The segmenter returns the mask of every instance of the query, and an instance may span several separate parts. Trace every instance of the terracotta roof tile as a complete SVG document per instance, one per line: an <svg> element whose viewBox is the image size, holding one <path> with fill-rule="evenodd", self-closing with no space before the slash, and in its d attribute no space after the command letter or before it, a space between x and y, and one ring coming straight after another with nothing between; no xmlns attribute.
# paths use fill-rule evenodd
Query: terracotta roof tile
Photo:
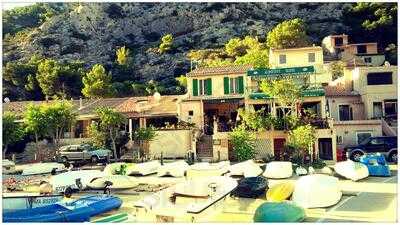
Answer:
<svg viewBox="0 0 400 225"><path fill-rule="evenodd" d="M339 78L339 79L324 87L326 96L328 97L331 96L358 96L359 94L352 90L352 84L350 80L346 80L342 79Z"/></svg>
<svg viewBox="0 0 400 225"><path fill-rule="evenodd" d="M251 65L229 65L227 66L210 67L206 68L205 67L201 68L198 68L192 71L187 74L188 76L192 76L211 75L215 75L234 74L241 74L245 73L249 70L253 68L253 66Z"/></svg>

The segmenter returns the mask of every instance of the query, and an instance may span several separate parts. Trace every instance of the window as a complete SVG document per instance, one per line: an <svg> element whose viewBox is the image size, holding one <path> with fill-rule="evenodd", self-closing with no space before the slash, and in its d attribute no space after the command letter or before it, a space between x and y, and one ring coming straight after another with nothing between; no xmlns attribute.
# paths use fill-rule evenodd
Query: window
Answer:
<svg viewBox="0 0 400 225"><path fill-rule="evenodd" d="M286 55L279 55L279 64L286 64Z"/></svg>
<svg viewBox="0 0 400 225"><path fill-rule="evenodd" d="M382 103L383 102L373 102L373 117L376 118L381 118L383 116Z"/></svg>
<svg viewBox="0 0 400 225"><path fill-rule="evenodd" d="M348 121L353 119L352 112L352 108L348 105L339 105L339 121Z"/></svg>
<svg viewBox="0 0 400 225"><path fill-rule="evenodd" d="M365 57L364 60L365 63L372 63L372 58L370 57Z"/></svg>
<svg viewBox="0 0 400 225"><path fill-rule="evenodd" d="M334 39L335 45L336 46L342 46L343 44L343 38L341 37L337 37Z"/></svg>
<svg viewBox="0 0 400 225"><path fill-rule="evenodd" d="M308 61L311 63L315 62L315 53L308 53Z"/></svg>
<svg viewBox="0 0 400 225"><path fill-rule="evenodd" d="M381 138L373 138L372 140L371 138L370 144L373 145L380 145L384 144L384 140Z"/></svg>
<svg viewBox="0 0 400 225"><path fill-rule="evenodd" d="M367 53L367 46L365 45L357 45L357 54L363 54Z"/></svg>
<svg viewBox="0 0 400 225"><path fill-rule="evenodd" d="M205 85L205 80L199 80L199 95L205 95L205 87L206 83Z"/></svg>
<svg viewBox="0 0 400 225"><path fill-rule="evenodd" d="M188 115L191 116L195 115L194 114L194 112L195 111L192 110L188 111Z"/></svg>
<svg viewBox="0 0 400 225"><path fill-rule="evenodd" d="M361 144L364 140L365 141L372 136L372 132L368 131L367 132L363 131L364 132L356 132L356 136L357 144Z"/></svg>
<svg viewBox="0 0 400 225"><path fill-rule="evenodd" d="M367 76L367 85L384 85L393 84L392 77L392 72L378 72L374 73L368 73Z"/></svg>
<svg viewBox="0 0 400 225"><path fill-rule="evenodd" d="M224 94L228 95L231 94L243 94L244 92L244 83L243 76L241 76L237 77L229 78L231 77L225 77L223 78L224 86Z"/></svg>
<svg viewBox="0 0 400 225"><path fill-rule="evenodd" d="M193 79L193 87L192 85L193 92L193 96L206 95L211 95L212 93L212 85L211 78L207 78L209 79L204 79L200 80L196 79Z"/></svg>
<svg viewBox="0 0 400 225"><path fill-rule="evenodd" d="M392 115L397 115L397 101L395 100L385 100L384 102L384 106L385 116Z"/></svg>

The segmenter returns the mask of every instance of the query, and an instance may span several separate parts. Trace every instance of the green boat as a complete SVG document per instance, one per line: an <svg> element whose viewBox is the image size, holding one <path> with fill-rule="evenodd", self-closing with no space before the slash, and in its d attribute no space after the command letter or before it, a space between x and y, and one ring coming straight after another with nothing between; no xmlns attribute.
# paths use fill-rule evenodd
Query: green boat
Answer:
<svg viewBox="0 0 400 225"><path fill-rule="evenodd" d="M266 202L259 206L256 210L253 219L254 222L299 222L303 221L306 217L304 209L294 204L286 202Z"/></svg>
<svg viewBox="0 0 400 225"><path fill-rule="evenodd" d="M91 221L93 223L116 223L125 222L123 223L132 222L137 222L131 219L128 213L119 213L117 214L116 214L104 217Z"/></svg>

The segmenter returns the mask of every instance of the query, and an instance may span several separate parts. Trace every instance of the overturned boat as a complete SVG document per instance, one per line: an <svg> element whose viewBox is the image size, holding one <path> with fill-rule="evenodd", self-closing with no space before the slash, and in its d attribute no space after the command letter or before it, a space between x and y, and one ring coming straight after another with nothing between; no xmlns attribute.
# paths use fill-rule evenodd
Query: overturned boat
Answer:
<svg viewBox="0 0 400 225"><path fill-rule="evenodd" d="M289 202L266 202L259 206L256 210L253 219L254 222L263 222L261 223L272 222L299 222L303 221L306 217L305 210L298 206Z"/></svg>
<svg viewBox="0 0 400 225"><path fill-rule="evenodd" d="M50 163L35 163L25 167L22 172L22 175L34 175L56 173L67 171L70 168L66 168L64 164L60 163L48 162Z"/></svg>
<svg viewBox="0 0 400 225"><path fill-rule="evenodd" d="M353 181L355 181L360 180L369 176L368 167L365 165L361 163L352 161L353 160L349 160L345 161L339 162L334 165L334 169L337 174Z"/></svg>
<svg viewBox="0 0 400 225"><path fill-rule="evenodd" d="M135 163L129 164L127 165L126 170L126 175L141 175L143 176L156 173L161 166L160 162L156 160L151 161L142 163L134 164Z"/></svg>
<svg viewBox="0 0 400 225"><path fill-rule="evenodd" d="M293 172L292 163L287 161L274 161L266 164L266 168L263 174L264 177L275 179L279 179L288 178L292 176Z"/></svg>
<svg viewBox="0 0 400 225"><path fill-rule="evenodd" d="M263 173L263 170L252 160L246 160L248 161L241 162L230 166L229 170L231 176L239 176L250 177L254 177L258 176Z"/></svg>
<svg viewBox="0 0 400 225"><path fill-rule="evenodd" d="M286 181L288 182L282 182L274 185L269 188L267 192L266 197L267 201L274 202L281 202L289 198L292 194L294 190L294 184L290 181Z"/></svg>
<svg viewBox="0 0 400 225"><path fill-rule="evenodd" d="M201 177L220 176L228 172L230 164L230 162L228 161L221 161L223 162L213 163L204 162L193 164L195 165L191 165L187 171L187 175L186 175L188 178Z"/></svg>
<svg viewBox="0 0 400 225"><path fill-rule="evenodd" d="M391 174L389 166L386 161L384 156L382 154L378 153L376 154L368 154L361 156L360 160L360 164L361 163L367 166L368 170L370 176L380 176L387 177L391 176Z"/></svg>
<svg viewBox="0 0 400 225"><path fill-rule="evenodd" d="M326 207L334 205L338 203L341 199L342 193L339 187L339 182L338 178L326 175L320 174L314 174L312 175L308 175L301 177L297 180L295 184L295 188L292 195L292 201L298 205L305 208L311 208Z"/></svg>
<svg viewBox="0 0 400 225"><path fill-rule="evenodd" d="M161 177L162 176L184 177L185 173L189 167L189 166L185 161L181 160L179 161L178 161L170 163L166 163L158 168L157 172L157 176Z"/></svg>
<svg viewBox="0 0 400 225"><path fill-rule="evenodd" d="M86 185L91 189L97 190L112 189L128 189L133 188L139 185L137 178L124 175L113 175L109 176L105 176L97 178L95 178L89 183Z"/></svg>
<svg viewBox="0 0 400 225"><path fill-rule="evenodd" d="M56 192L64 192L67 188L71 188L73 190L83 190L88 188L88 185L93 179L98 178L105 176L103 172L99 170L80 170L76 171L70 171L53 176L49 178L49 183L53 186L53 190Z"/></svg>

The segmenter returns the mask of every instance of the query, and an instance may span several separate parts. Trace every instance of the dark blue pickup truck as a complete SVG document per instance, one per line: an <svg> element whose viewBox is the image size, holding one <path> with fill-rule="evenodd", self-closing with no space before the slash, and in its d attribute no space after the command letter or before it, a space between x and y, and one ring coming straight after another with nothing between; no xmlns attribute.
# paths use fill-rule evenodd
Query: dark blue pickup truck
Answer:
<svg viewBox="0 0 400 225"><path fill-rule="evenodd" d="M382 136L380 137L372 137L368 138L358 145L356 146L349 146L343 149L346 153L347 158L349 158L354 161L359 161L361 156L367 153L380 153L384 155L388 161L397 163L397 136Z"/></svg>

